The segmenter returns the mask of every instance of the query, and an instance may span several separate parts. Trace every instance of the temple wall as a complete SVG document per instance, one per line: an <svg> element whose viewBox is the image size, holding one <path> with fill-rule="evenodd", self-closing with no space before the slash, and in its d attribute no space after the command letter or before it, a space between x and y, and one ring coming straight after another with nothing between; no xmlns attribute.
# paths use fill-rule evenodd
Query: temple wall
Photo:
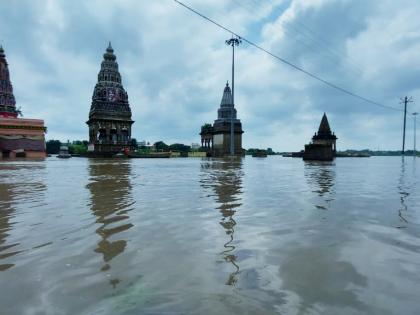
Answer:
<svg viewBox="0 0 420 315"><path fill-rule="evenodd" d="M13 128L4 129L0 127L0 136L10 136L14 135L23 136L35 136L44 137L44 131L40 130L36 130L18 129L11 129Z"/></svg>
<svg viewBox="0 0 420 315"><path fill-rule="evenodd" d="M36 151L29 151L19 152L11 151L7 154L8 156L4 155L6 154L0 151L0 160L5 159L14 159L19 157L19 153L25 155L21 157L33 159L45 158L46 156L46 152Z"/></svg>
<svg viewBox="0 0 420 315"><path fill-rule="evenodd" d="M45 143L43 139L36 140L26 139L25 138L17 139L9 140L11 139L4 139L0 137L0 151L15 151L19 150L30 151L39 151L44 152L45 150Z"/></svg>
<svg viewBox="0 0 420 315"><path fill-rule="evenodd" d="M113 154L124 151L126 149L133 150L131 143L123 144L99 144L95 143L94 145L93 143L93 151L89 151L88 153L92 155L96 153L106 153Z"/></svg>
<svg viewBox="0 0 420 315"><path fill-rule="evenodd" d="M213 156L218 157L227 156L225 155L230 155L230 133L225 133L221 134L215 134L214 136L213 151ZM235 133L235 145L234 152L235 150L235 155L243 155L242 142L242 133ZM215 138L216 140L221 142L216 143Z"/></svg>
<svg viewBox="0 0 420 315"><path fill-rule="evenodd" d="M0 121L0 125L16 125L29 126L44 127L44 121L40 119L36 119L18 118L1 118Z"/></svg>
<svg viewBox="0 0 420 315"><path fill-rule="evenodd" d="M26 157L32 157L36 158L41 157L45 157L45 140L44 121L37 119L4 118L0 118L0 149L3 159L6 155L10 158L14 158L16 154L21 155L26 155Z"/></svg>
<svg viewBox="0 0 420 315"><path fill-rule="evenodd" d="M309 145L305 145L305 150L303 155L303 159L306 160L329 161L332 161L334 158L334 153L332 147L332 145L318 144L307 144Z"/></svg>
<svg viewBox="0 0 420 315"><path fill-rule="evenodd" d="M26 158L45 158L46 156L46 152L34 151L29 151L24 153L26 153Z"/></svg>

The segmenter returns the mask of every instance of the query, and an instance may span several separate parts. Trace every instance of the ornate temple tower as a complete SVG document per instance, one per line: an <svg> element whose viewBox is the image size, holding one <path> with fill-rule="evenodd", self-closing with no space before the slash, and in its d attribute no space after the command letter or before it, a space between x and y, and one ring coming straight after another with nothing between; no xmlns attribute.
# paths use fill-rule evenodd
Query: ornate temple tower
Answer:
<svg viewBox="0 0 420 315"><path fill-rule="evenodd" d="M10 76L7 62L3 47L0 45L0 117L10 117L15 118L19 115L15 107L16 101L15 103L15 98L13 94L13 90L12 85L10 80Z"/></svg>
<svg viewBox="0 0 420 315"><path fill-rule="evenodd" d="M237 117L237 112L234 106L232 99L232 93L228 83L226 83L223 94L220 106L218 110L218 119L215 120L213 126L213 156L223 156L230 155L230 133L232 114L234 121L234 144L235 146L234 151L235 155L243 155L242 142L242 136L243 132L241 122Z"/></svg>
<svg viewBox="0 0 420 315"><path fill-rule="evenodd" d="M16 103L12 86L7 62L3 47L0 45L0 159L5 158L25 157L34 158L45 157L45 132L44 121L39 119L18 118L19 110L16 109Z"/></svg>
<svg viewBox="0 0 420 315"><path fill-rule="evenodd" d="M126 149L131 150L131 126L135 122L131 119L132 115L128 100L128 96L121 82L121 77L111 43L110 43L103 56L104 59L101 64L101 69L98 75L98 81L94 89L89 117L87 123L89 127L89 145L88 150L91 155L111 155Z"/></svg>

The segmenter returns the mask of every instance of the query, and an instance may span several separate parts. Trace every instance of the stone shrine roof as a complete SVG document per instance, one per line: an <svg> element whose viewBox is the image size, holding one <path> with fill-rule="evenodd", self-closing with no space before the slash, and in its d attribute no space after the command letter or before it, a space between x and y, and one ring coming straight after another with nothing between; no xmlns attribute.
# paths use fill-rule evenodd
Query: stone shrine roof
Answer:
<svg viewBox="0 0 420 315"><path fill-rule="evenodd" d="M222 107L229 106L234 106L233 103L232 97L232 93L230 87L229 88L229 83L227 82L225 87L224 90L220 106Z"/></svg>
<svg viewBox="0 0 420 315"><path fill-rule="evenodd" d="M331 130L326 113L324 113L317 133L313 136L313 140L322 139L330 139L334 140L337 139L337 138L333 132Z"/></svg>
<svg viewBox="0 0 420 315"><path fill-rule="evenodd" d="M240 123L240 121L237 117L237 112L235 108L234 107L232 93L230 86L229 88L229 83L227 82L223 92L223 94L221 102L220 107L218 110L218 117L216 121L215 119L215 126L222 123L230 122L233 115L234 123Z"/></svg>
<svg viewBox="0 0 420 315"><path fill-rule="evenodd" d="M324 113L318 130L318 134L331 134L331 131L327 116L326 117L326 113Z"/></svg>

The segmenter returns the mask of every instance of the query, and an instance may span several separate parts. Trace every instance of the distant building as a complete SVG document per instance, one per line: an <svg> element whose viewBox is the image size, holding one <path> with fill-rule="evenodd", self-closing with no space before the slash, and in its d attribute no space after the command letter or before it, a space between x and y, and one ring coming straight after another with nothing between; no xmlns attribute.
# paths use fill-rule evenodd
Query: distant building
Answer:
<svg viewBox="0 0 420 315"><path fill-rule="evenodd" d="M98 81L94 89L88 123L89 129L89 143L88 150L91 155L111 155L126 149L132 150L131 135L131 128L134 121L131 119L132 115L128 100L128 96L122 84L121 77L111 43L109 45L104 55L104 59L101 64L101 69L98 75Z"/></svg>
<svg viewBox="0 0 420 315"><path fill-rule="evenodd" d="M3 47L0 45L0 159L4 158L25 157L32 158L45 157L45 132L44 121L39 119L30 119L18 118L20 111L16 109L16 104L9 73L8 65Z"/></svg>
<svg viewBox="0 0 420 315"><path fill-rule="evenodd" d="M311 160L330 161L334 159L336 155L336 142L337 138L333 132L331 132L330 126L326 115L324 112L318 131L312 138L312 143L305 145L305 150L303 154L303 160Z"/></svg>
<svg viewBox="0 0 420 315"><path fill-rule="evenodd" d="M241 122L237 117L237 112L234 106L232 98L232 93L228 83L226 83L223 94L220 106L218 110L218 118L215 120L213 125L209 124L202 125L201 132L200 131L202 147L207 151L208 155L216 157L221 157L230 155L231 121L233 116L234 130L234 155L240 156L244 154L244 150L242 148L242 136L243 132Z"/></svg>

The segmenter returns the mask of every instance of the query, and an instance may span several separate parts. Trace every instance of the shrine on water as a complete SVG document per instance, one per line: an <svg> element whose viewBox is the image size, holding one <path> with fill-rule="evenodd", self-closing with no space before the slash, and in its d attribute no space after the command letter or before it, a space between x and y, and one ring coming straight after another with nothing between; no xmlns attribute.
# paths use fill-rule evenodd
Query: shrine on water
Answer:
<svg viewBox="0 0 420 315"><path fill-rule="evenodd" d="M20 157L35 158L45 157L45 135L46 129L44 126L44 121L39 119L30 119L17 117L22 114L16 107L16 103L10 78L8 65L3 47L0 45L0 159Z"/></svg>
<svg viewBox="0 0 420 315"><path fill-rule="evenodd" d="M206 151L209 156L219 157L230 156L231 122L233 118L234 134L234 156L240 156L244 155L244 151L242 148L242 134L244 133L241 122L237 117L237 111L234 106L232 96L232 91L227 82L223 94L220 106L218 110L218 118L215 120L213 125L209 124L203 125L200 133L202 146Z"/></svg>
<svg viewBox="0 0 420 315"><path fill-rule="evenodd" d="M312 143L305 145L305 150L303 154L303 160L313 160L330 161L334 159L336 155L336 142L337 138L335 134L331 130L326 114L324 112L318 131L312 138Z"/></svg>
<svg viewBox="0 0 420 315"><path fill-rule="evenodd" d="M89 127L89 137L88 154L91 156L111 156L122 151L132 151L131 132L131 128L134 121L131 119L132 115L128 100L128 96L122 84L121 76L118 69L118 63L110 42L104 54L100 70L98 76L98 81L94 89L91 106L89 114L89 120L86 122Z"/></svg>

